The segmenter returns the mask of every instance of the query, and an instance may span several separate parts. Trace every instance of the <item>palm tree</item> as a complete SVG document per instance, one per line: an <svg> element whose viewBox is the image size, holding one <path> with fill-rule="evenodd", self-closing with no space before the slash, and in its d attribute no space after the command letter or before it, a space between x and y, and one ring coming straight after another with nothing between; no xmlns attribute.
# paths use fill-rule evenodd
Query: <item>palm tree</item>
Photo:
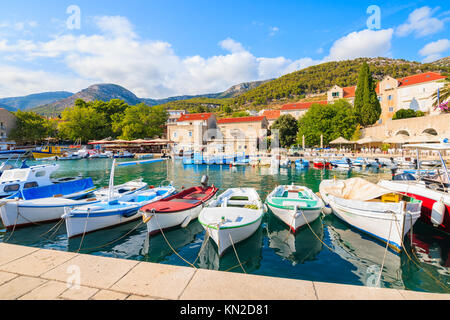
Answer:
<svg viewBox="0 0 450 320"><path fill-rule="evenodd" d="M439 100L438 97L438 92L436 91L431 97L434 99L433 106L435 109L439 107L438 104L438 103L441 105L448 100L449 100L450 96L450 77L449 77L444 80L444 88L443 86L440 90L439 88Z"/></svg>

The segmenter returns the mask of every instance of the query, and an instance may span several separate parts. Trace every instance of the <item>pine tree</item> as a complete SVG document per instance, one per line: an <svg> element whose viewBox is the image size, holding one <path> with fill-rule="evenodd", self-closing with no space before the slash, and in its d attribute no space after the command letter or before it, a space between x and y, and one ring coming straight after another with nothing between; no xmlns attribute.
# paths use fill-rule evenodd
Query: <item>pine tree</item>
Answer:
<svg viewBox="0 0 450 320"><path fill-rule="evenodd" d="M354 110L359 122L362 126L366 126L371 125L377 122L381 114L381 106L377 96L376 89L376 85L370 72L368 64L364 62L361 68L358 79L357 88L355 94Z"/></svg>

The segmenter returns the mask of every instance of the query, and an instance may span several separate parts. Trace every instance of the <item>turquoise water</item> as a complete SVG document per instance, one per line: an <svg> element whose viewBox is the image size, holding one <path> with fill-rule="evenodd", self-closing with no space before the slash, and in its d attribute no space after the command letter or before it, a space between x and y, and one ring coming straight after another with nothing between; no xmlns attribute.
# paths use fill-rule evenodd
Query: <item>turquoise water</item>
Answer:
<svg viewBox="0 0 450 320"><path fill-rule="evenodd" d="M175 265L189 266L183 259L201 268L323 282L368 286L373 286L377 281L385 253L385 244L353 229L332 215L320 218L309 226L304 227L294 236L283 224L268 211L259 230L251 237L236 245L239 261L233 250L229 250L219 259L211 239L202 248L205 232L197 220L184 229L175 229L165 232L166 240L161 234L148 239L145 225L140 220L124 225L86 235L81 243L81 238L67 240L65 225L47 224L12 231L1 230L0 239L5 242L29 246L75 252L81 248L81 253ZM221 192L230 187L254 187L263 199L279 184L294 184L305 185L317 193L321 179L337 178L342 179L357 176L376 182L381 178L390 179L390 171L368 169L348 171L310 169L306 171L291 169L281 169L276 175L267 168L183 165L180 160L116 168L115 184L142 177L150 185L158 185L165 180L173 181L177 188L198 185L202 176L208 174L210 183L218 186ZM413 233L406 236L405 243L408 250L399 254L387 250L381 278L381 287L421 291L450 293L450 237L435 232L432 228L419 222L414 225ZM111 159L59 161L61 167L54 177L76 176L80 173L93 179L94 183L99 187L108 185Z"/></svg>

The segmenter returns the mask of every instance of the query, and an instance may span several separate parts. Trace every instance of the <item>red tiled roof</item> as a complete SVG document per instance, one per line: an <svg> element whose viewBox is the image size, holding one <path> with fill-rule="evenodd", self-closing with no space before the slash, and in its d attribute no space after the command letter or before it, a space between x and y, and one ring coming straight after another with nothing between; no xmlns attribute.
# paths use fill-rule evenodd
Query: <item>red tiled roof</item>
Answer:
<svg viewBox="0 0 450 320"><path fill-rule="evenodd" d="M428 72L420 74L419 74L402 78L397 80L400 82L399 87L402 87L426 82L438 80L445 79L446 77L439 74L440 73L432 72Z"/></svg>
<svg viewBox="0 0 450 320"><path fill-rule="evenodd" d="M213 114L211 113L200 113L196 114L185 114L180 117L177 121L178 122L202 120L206 120L210 118Z"/></svg>
<svg viewBox="0 0 450 320"><path fill-rule="evenodd" d="M220 124L234 123L247 122L261 122L266 117L264 116L253 116L249 117L245 117L231 118L226 118L217 120L217 123Z"/></svg>
<svg viewBox="0 0 450 320"><path fill-rule="evenodd" d="M264 116L269 120L273 120L279 118L281 114L281 111L279 110L266 110L263 112L263 116Z"/></svg>
<svg viewBox="0 0 450 320"><path fill-rule="evenodd" d="M347 87L343 88L343 98L347 98L354 97L355 95L356 90L356 86L352 87Z"/></svg>
<svg viewBox="0 0 450 320"><path fill-rule="evenodd" d="M447 78L445 77L447 76L443 76L438 73L432 72L427 72L425 73L419 74L398 79L395 80L399 81L399 87L405 87L405 86L417 84L426 82L439 80ZM354 87L347 87L343 88L344 94L344 98L348 98L355 97L356 87L357 86L352 86ZM377 84L376 91L378 95L379 93L379 81Z"/></svg>
<svg viewBox="0 0 450 320"><path fill-rule="evenodd" d="M325 105L329 103L326 101L314 101L312 102L302 102L298 103L288 104L282 106L281 110L302 110L309 109L312 105L313 104L320 104Z"/></svg>

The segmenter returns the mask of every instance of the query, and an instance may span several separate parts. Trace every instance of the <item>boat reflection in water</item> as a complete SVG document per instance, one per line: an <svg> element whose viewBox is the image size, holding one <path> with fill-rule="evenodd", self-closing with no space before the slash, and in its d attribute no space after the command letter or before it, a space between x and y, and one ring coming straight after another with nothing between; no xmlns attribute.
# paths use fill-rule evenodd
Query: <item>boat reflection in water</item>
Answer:
<svg viewBox="0 0 450 320"><path fill-rule="evenodd" d="M189 224L186 228L174 228L165 230L161 233L148 237L148 233L141 251L144 261L157 263L162 262L171 256L175 254L173 250L179 251L178 250L192 243L196 242L196 236L205 231L197 219ZM184 258L191 263L195 260L195 256L191 261L191 257L186 256L182 253L178 253ZM183 261L178 260L179 264ZM200 247L201 243L197 246ZM181 259L177 257L176 259Z"/></svg>
<svg viewBox="0 0 450 320"><path fill-rule="evenodd" d="M103 256L125 259L130 259L139 260L140 253L145 237L147 233L145 224L141 224L140 221L134 221L128 223L110 228L99 230L94 233L90 233L79 237L68 239L68 245L67 250L70 252L78 252L82 254L101 254Z"/></svg>
<svg viewBox="0 0 450 320"><path fill-rule="evenodd" d="M324 230L322 222L320 218L309 224L310 228L306 225L297 230L297 231L294 235L288 227L274 215L270 214L267 221L267 228L270 248L274 249L275 253L285 259L291 261L293 266L304 263L305 262L314 260L318 253L322 250L323 246L322 242L324 234Z"/></svg>
<svg viewBox="0 0 450 320"><path fill-rule="evenodd" d="M414 226L412 237L412 243L410 235L405 239L406 245L412 247L408 252L409 256L402 257L403 263L402 268L404 272L403 280L408 289L420 291L424 290L431 292L450 293L450 237L442 233L436 232L436 229L419 221Z"/></svg>
<svg viewBox="0 0 450 320"><path fill-rule="evenodd" d="M386 246L380 242L374 241L371 237L352 229L333 215L329 215L324 218L324 224L327 228L328 233L335 253L355 267L351 272L356 275L364 286L402 289L406 288L402 279L401 256L390 249L386 250ZM384 263L380 281L378 281L381 269L384 258Z"/></svg>
<svg viewBox="0 0 450 320"><path fill-rule="evenodd" d="M7 230L2 224L0 234L1 242L26 246L38 247L40 248L49 249L66 250L66 246L63 244L67 238L65 225L61 219L60 221L41 225L34 225L27 228Z"/></svg>
<svg viewBox="0 0 450 320"><path fill-rule="evenodd" d="M262 256L262 244L263 230L260 226L257 231L250 237L234 245L239 259L237 258L233 247L229 247L219 259L217 247L211 238L207 241L199 255L197 264L200 268L205 269L243 273L245 272L241 269L240 261L246 273L250 273L255 270L259 269Z"/></svg>

